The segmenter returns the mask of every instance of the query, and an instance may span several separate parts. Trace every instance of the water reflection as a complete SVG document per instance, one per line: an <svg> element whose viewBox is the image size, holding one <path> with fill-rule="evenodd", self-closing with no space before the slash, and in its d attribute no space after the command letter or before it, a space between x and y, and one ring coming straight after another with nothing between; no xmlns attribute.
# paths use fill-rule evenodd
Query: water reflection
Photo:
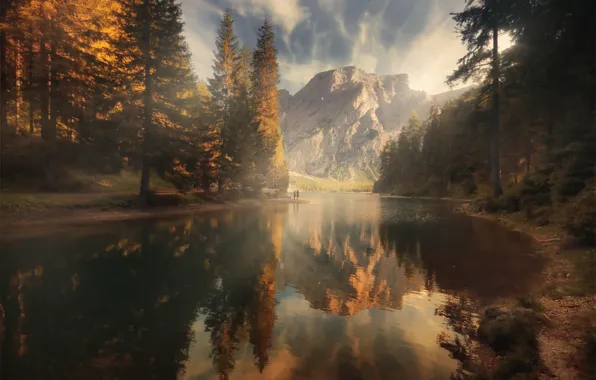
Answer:
<svg viewBox="0 0 596 380"><path fill-rule="evenodd" d="M541 263L527 254L531 243L521 235L505 231L490 222L453 215L445 204L382 199L361 195L313 197L312 203L176 220L98 226L3 242L0 288L5 315L2 342L2 378L51 379L107 378L146 379L182 378L187 379L394 379L443 379L463 371L473 336L476 305L494 297L527 291L540 272Z"/></svg>

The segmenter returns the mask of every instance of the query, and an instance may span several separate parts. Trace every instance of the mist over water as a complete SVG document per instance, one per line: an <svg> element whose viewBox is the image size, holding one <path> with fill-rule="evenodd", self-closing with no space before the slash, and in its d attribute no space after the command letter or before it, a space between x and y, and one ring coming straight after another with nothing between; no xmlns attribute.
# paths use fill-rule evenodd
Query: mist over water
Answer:
<svg viewBox="0 0 596 380"><path fill-rule="evenodd" d="M300 194L311 203L273 206L258 210L211 213L175 219L95 225L3 241L3 263L0 274L2 301L6 313L2 379L73 378L180 379L444 379L465 367L461 361L471 346L470 336L475 327L475 309L497 297L526 293L540 275L542 264L532 253L531 239L487 221L454 214L452 203L386 198L356 194Z"/></svg>

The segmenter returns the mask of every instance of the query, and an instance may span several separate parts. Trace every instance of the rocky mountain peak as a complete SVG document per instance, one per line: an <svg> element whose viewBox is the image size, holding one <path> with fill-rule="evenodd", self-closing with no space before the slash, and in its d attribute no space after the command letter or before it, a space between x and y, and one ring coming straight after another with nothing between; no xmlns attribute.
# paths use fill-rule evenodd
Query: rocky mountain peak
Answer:
<svg viewBox="0 0 596 380"><path fill-rule="evenodd" d="M284 90L280 90L280 119L289 170L320 177L330 177L343 180L376 179L378 155L388 139L396 136L414 111L422 118L426 117L432 100L425 92L410 89L408 74L384 75L372 74L354 66L348 66L316 74L304 87L293 96Z"/></svg>

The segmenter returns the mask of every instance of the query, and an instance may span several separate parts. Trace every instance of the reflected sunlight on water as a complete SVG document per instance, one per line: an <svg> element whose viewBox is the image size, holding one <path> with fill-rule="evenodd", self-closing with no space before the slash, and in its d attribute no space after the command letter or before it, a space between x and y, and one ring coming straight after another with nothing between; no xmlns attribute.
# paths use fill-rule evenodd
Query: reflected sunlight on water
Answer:
<svg viewBox="0 0 596 380"><path fill-rule="evenodd" d="M460 359L469 349L476 322L475 308L493 298L526 292L540 274L542 263L532 255L531 239L485 220L453 214L449 203L406 199L388 199L358 194L302 194L310 203L185 218L180 220L142 221L100 226L3 242L5 260L0 275L2 302L6 312L2 378L42 378L213 379L444 379L465 368Z"/></svg>

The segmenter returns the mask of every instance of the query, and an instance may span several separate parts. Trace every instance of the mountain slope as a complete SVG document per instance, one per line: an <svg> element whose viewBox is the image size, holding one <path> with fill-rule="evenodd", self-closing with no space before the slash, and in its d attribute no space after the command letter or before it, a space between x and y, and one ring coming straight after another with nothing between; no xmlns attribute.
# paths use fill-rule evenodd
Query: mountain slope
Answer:
<svg viewBox="0 0 596 380"><path fill-rule="evenodd" d="M469 91L470 91L478 87L475 85L471 85L458 89L452 90L437 94L431 95L432 102L436 104L441 105L454 100L460 97Z"/></svg>
<svg viewBox="0 0 596 380"><path fill-rule="evenodd" d="M388 139L395 136L414 111L422 118L426 117L432 100L425 92L410 89L407 74L381 76L367 73L355 67L349 66L317 74L306 86L293 96L285 91L280 91L280 108L281 126L289 170L319 177L330 177L342 180L376 179L377 175L376 167L379 153Z"/></svg>

